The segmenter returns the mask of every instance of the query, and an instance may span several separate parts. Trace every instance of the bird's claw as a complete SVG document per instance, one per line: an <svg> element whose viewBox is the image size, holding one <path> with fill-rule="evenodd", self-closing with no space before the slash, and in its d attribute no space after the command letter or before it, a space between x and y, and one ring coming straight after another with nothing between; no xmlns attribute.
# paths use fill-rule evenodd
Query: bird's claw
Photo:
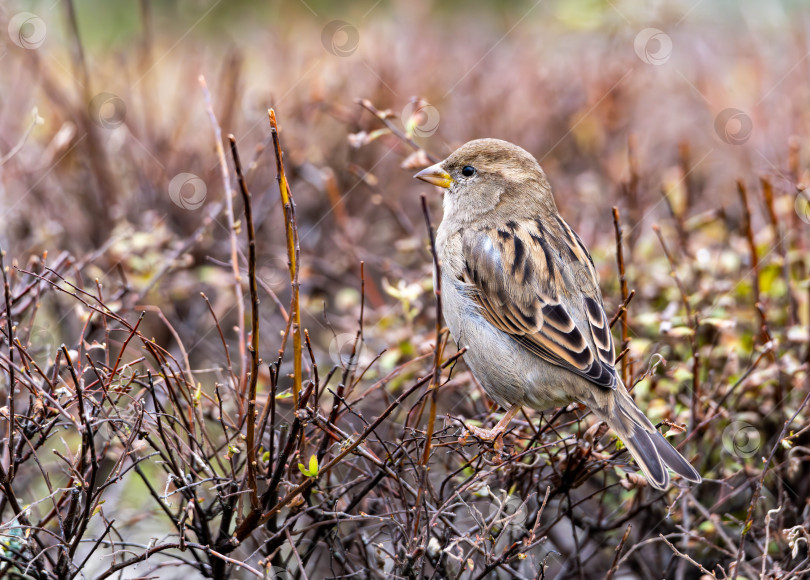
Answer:
<svg viewBox="0 0 810 580"><path fill-rule="evenodd" d="M503 429L485 429L470 425L464 425L464 430L462 434L458 439L459 444L466 444L471 434L483 441L492 441L494 450L498 451L502 450L504 445L503 440Z"/></svg>

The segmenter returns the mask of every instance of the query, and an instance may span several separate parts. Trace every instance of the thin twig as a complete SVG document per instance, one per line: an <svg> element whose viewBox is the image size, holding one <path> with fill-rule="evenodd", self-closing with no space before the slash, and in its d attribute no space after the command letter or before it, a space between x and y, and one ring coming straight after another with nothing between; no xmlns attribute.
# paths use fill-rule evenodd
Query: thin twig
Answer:
<svg viewBox="0 0 810 580"><path fill-rule="evenodd" d="M358 98L354 101L363 108L367 110L383 123L390 132L400 140L407 144L415 150L423 150L427 158L433 163L437 163L440 159L425 150L409 136L408 136L392 123L384 111L380 111L367 99Z"/></svg>
<svg viewBox="0 0 810 580"><path fill-rule="evenodd" d="M759 259L752 227L752 218L748 201L746 186L742 180L737 180L737 189L743 210L743 225L744 231L749 248L751 263L751 268L754 273L753 281L754 297L754 302L758 304L761 300L760 291L760 270Z"/></svg>
<svg viewBox="0 0 810 580"><path fill-rule="evenodd" d="M442 354L442 296L441 265L437 251L434 232L430 217L426 196L423 193L420 197L422 210L429 236L431 250L433 258L435 287L434 291L436 299L435 328L435 337L433 368L432 380L428 388L431 393L429 419L426 431L426 437L422 461L422 465L426 466L429 458L436 414L436 397L440 382L440 369Z"/></svg>
<svg viewBox="0 0 810 580"><path fill-rule="evenodd" d="M705 574L711 577L715 577L715 575L706 569L703 565L699 563L689 556L681 552L670 542L667 539L663 534L659 534L659 536L671 549L677 556L684 559L692 564L701 570Z"/></svg>
<svg viewBox="0 0 810 580"><path fill-rule="evenodd" d="M617 546L615 550L615 555L611 567L606 576L606 580L611 580L615 574L618 569L619 561L621 554L623 548L627 540L632 529L632 525L629 523L619 544Z"/></svg>
<svg viewBox="0 0 810 580"><path fill-rule="evenodd" d="M293 389L293 399L294 409L299 409L298 400L300 395L302 383L302 348L299 297L299 271L298 260L299 246L295 214L295 205L284 170L282 149L281 149L275 112L270 108L268 112L276 159L277 179L284 211L288 261L292 294L290 312L290 317L292 321L291 329L293 337L293 362L294 366Z"/></svg>
<svg viewBox="0 0 810 580"><path fill-rule="evenodd" d="M259 340L260 336L259 321L259 302L256 268L256 244L251 195L245 181L234 135L229 134L228 138L244 206L245 217L248 242L248 275L251 300L251 362L247 400L246 439L247 463L246 467L247 487L250 492L251 505L254 509L259 507L259 502L255 471L257 467L255 437L256 411L256 393L260 362L259 353Z"/></svg>
<svg viewBox="0 0 810 580"><path fill-rule="evenodd" d="M611 329L615 324L624 314L627 310L627 307L634 297L636 292L634 288L630 292L627 297L623 303L619 308L611 319L609 325Z"/></svg>
<svg viewBox="0 0 810 580"><path fill-rule="evenodd" d="M11 306L12 302L7 270L4 262L5 252L0 246L0 272L2 272L4 292L6 325L6 329L9 351L9 364L7 365L9 378L7 390L7 403L9 416L7 434L9 457L9 465L7 473L3 477L3 483L9 486L14 477L16 465L16 459L14 455L15 403L15 390L16 386L13 343L14 339L13 319Z"/></svg>
<svg viewBox="0 0 810 580"><path fill-rule="evenodd" d="M244 396L247 380L247 350L245 342L245 331L244 326L245 310L241 282L241 273L238 258L238 243L236 229L236 223L233 205L233 191L222 141L222 133L214 112L211 97L204 76L200 75L198 79L202 89L206 104L206 109L214 132L216 152L219 162L225 200L229 234L231 266L234 279L233 289L237 310L237 330L240 360L239 394Z"/></svg>
<svg viewBox="0 0 810 580"><path fill-rule="evenodd" d="M616 240L617 259L619 274L621 294L623 307L620 311L622 341L620 350L623 351L628 348L629 338L626 306L632 297L628 294L628 288L626 279L623 248L623 232L621 227L618 208L614 206L612 210L613 214L614 227ZM626 360L622 362L622 379L625 384L629 384L630 373L630 369Z"/></svg>

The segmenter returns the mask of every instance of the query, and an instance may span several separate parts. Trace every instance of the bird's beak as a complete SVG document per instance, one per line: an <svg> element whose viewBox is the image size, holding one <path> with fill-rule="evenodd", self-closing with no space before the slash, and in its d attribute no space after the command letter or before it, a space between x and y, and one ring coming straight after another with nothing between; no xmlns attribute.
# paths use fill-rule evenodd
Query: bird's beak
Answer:
<svg viewBox="0 0 810 580"><path fill-rule="evenodd" d="M414 177L439 187L447 189L450 188L453 183L452 177L441 167L441 163L437 163L422 170L413 176Z"/></svg>

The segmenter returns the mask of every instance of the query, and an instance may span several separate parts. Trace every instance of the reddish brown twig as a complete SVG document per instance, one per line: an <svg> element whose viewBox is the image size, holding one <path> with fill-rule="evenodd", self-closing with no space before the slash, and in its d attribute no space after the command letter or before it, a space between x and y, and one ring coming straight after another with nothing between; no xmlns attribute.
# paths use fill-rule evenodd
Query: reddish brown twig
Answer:
<svg viewBox="0 0 810 580"><path fill-rule="evenodd" d="M256 437L255 433L256 417L256 393L260 362L259 351L260 330L259 325L259 303L256 267L256 249L255 230L252 209L252 199L244 178L234 135L229 134L228 138L237 178L244 206L245 218L248 242L248 276L251 301L251 344L250 348L251 362L247 395L246 436L246 447L247 455L246 476L247 488L250 493L251 504L253 508L259 508L259 503L255 471L257 467L256 456Z"/></svg>
<svg viewBox="0 0 810 580"><path fill-rule="evenodd" d="M213 103L204 76L200 75L198 79L205 99L208 116L214 132L216 153L219 162L228 222L230 249L230 261L233 277L233 288L237 311L237 334L240 358L240 372L238 388L240 395L244 396L246 386L248 365L244 326L245 309L241 283L241 275L238 257L238 243L236 229L236 221L233 206L233 192L227 163L223 146L221 129L213 109Z"/></svg>
<svg viewBox="0 0 810 580"><path fill-rule="evenodd" d="M785 246L783 233L775 207L774 190L771 181L762 175L760 181L761 186L766 208L777 250L781 260L782 275L785 283L788 306L788 324L792 326L797 323L798 317L798 304L793 290L793 286L790 276L790 264L788 260L787 251Z"/></svg>
<svg viewBox="0 0 810 580"><path fill-rule="evenodd" d="M632 529L632 525L628 524L620 542L617 546L615 550L615 555L611 567L608 572L606 576L606 580L612 580L617 570L618 570L619 560L623 548L627 540Z"/></svg>
<svg viewBox="0 0 810 580"><path fill-rule="evenodd" d="M622 307L619 314L621 321L621 336L622 340L620 350L623 351L628 348L629 342L629 338L627 316L627 311L626 307L632 297L628 294L628 288L626 278L623 248L623 231L621 227L618 208L613 206L613 217L616 242L617 260L622 301ZM628 361L622 361L621 369L623 382L629 385L630 371Z"/></svg>

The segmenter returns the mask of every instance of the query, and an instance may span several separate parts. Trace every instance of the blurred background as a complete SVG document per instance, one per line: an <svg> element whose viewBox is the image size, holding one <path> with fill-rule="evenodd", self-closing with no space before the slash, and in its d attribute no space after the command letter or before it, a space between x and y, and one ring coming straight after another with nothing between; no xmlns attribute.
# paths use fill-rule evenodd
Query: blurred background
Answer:
<svg viewBox="0 0 810 580"><path fill-rule="evenodd" d="M390 135L380 135L381 123L354 101L365 97L400 126L415 118L412 135L417 144L441 158L472 137L499 137L522 145L540 160L553 185L560 210L590 247L601 271L611 272L610 207L618 204L630 226L631 252L640 244L656 244L650 225L689 205L692 214L722 208L739 221L735 181L741 178L755 184L763 173L779 188L790 188L788 156L802 153L808 96L805 2L602 2L598 1L485 3L417 2L85 2L74 3L4 3L0 137L4 156L14 153L2 167L3 248L19 260L27 253L92 252L101 277L124 275L139 299L147 291L169 309L184 306L183 293L197 294L201 275L219 258L228 236L222 216L209 210L224 198L222 181L199 75L205 76L223 133L233 133L245 158L268 138L267 108L277 110L294 185L309 294L307 326L322 315L324 295L357 283L359 260L365 260L370 274L369 299L375 308L391 302L380 285L421 282L429 266L420 247L424 234L417 195L426 188L410 179L421 159L400 167L412 151ZM262 156L251 173L250 186L256 200L261 266L269 284L284 285L284 258L273 162ZM156 283L155 267L167 253L180 262L171 283ZM212 217L214 221L196 243L175 257L172 251ZM621 193L630 178L629 145L637 168L631 198ZM429 192L438 219L439 196ZM186 323L206 322L185 315Z"/></svg>
<svg viewBox="0 0 810 580"><path fill-rule="evenodd" d="M133 322L146 310L140 331L177 356L186 356L206 393L221 380L224 340L234 354L239 349L225 183L234 194L236 220L243 214L232 171L224 180L208 103L224 135L234 134L253 199L261 296L261 357L274 359L290 300L284 225L267 112L275 109L296 209L300 245L302 318L322 370L346 366L361 316L360 263L364 262L364 330L355 365L364 372L357 393L409 360L431 353L435 338L431 259L419 195L426 194L434 227L441 218L441 194L412 179L413 173L473 138L495 137L515 142L534 154L548 175L561 213L593 252L609 317L622 306L612 208L617 206L623 231L627 283L636 293L628 312L626 371L638 383L634 393L653 420L688 426L692 434L682 449L707 479L691 501L671 491L666 512L707 539L678 538L706 568L702 571L658 541L660 519L640 509L630 544L636 551L618 567L618 577L696 578L712 570L743 575L768 568L767 578L786 578L807 568L807 548L782 532L808 523L807 456L799 452L806 389L810 210L805 192L810 112L810 5L803 1L727 1L517 0L512 2L392 0L337 2L309 0L7 1L0 5L0 242L7 266L39 271L56 263L77 285L95 290L97 280L112 310ZM96 339L101 328L87 328L73 301L52 292L42 294L36 316L15 319L37 359L46 364L59 344ZM605 534L588 550L590 565L574 560L563 533L505 577L601 577L611 568L613 551L626 527L603 525ZM494 408L461 365L457 375L438 393L439 425L448 429L455 416L485 420ZM533 485L541 500L546 481L539 476L522 489L513 482L504 488L525 498ZM624 490L612 510L636 510L638 490ZM110 506L133 517L142 506L129 494ZM391 400L384 394L361 402L370 418ZM392 393L430 366L382 384ZM405 575L391 557L381 557L386 573ZM310 568L310 577L350 574L348 564L341 572ZM162 526L157 519L138 530L145 539ZM245 265L244 231L238 229L240 267ZM397 416L381 437L399 437ZM201 291L225 331L221 339ZM772 528L764 514L784 506ZM27 278L19 269L11 276L23 287ZM566 525L589 527L569 514ZM652 227L659 226L669 257Z"/></svg>

